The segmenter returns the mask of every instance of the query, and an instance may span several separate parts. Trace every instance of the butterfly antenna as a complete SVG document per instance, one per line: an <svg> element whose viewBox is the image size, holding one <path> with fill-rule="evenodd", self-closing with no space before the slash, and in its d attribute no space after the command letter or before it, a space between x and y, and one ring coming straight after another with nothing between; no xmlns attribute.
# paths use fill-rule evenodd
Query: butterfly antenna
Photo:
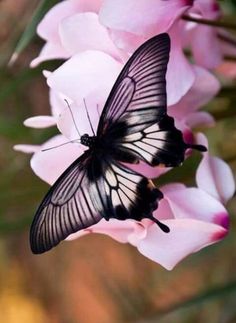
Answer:
<svg viewBox="0 0 236 323"><path fill-rule="evenodd" d="M95 132L93 128L92 124L88 111L86 103L84 97L83 100L86 112L89 123L94 136L96 136Z"/></svg>
<svg viewBox="0 0 236 323"><path fill-rule="evenodd" d="M74 139L76 140L71 140L71 141L60 144L49 148L42 149L41 151L43 152L54 149L54 148L58 148L66 145L70 143L80 142L80 140L78 139Z"/></svg>
<svg viewBox="0 0 236 323"><path fill-rule="evenodd" d="M77 132L80 137L81 137L81 135L78 128L74 118L74 116L72 112L71 108L68 101L65 99L64 99L69 109L73 122Z"/></svg>
<svg viewBox="0 0 236 323"><path fill-rule="evenodd" d="M149 218L156 223L163 232L168 233L170 232L170 228L166 225L161 222L154 217L152 216Z"/></svg>

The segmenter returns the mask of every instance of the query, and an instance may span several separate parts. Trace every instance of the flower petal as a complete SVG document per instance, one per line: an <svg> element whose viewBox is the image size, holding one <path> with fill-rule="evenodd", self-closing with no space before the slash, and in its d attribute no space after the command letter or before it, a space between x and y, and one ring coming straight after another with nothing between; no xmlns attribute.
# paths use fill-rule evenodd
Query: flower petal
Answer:
<svg viewBox="0 0 236 323"><path fill-rule="evenodd" d="M64 110L68 108L67 103L67 101L70 105L72 102L67 96L57 92L51 89L49 89L49 99L51 107L52 115L58 118Z"/></svg>
<svg viewBox="0 0 236 323"><path fill-rule="evenodd" d="M97 109L97 104L100 111L104 105L108 95L122 67L122 63L119 63L110 56L102 52L96 51L87 51L75 55L56 70L48 77L47 82L52 89L57 92L65 95L78 104L83 104L85 98L86 103L89 108Z"/></svg>
<svg viewBox="0 0 236 323"><path fill-rule="evenodd" d="M104 26L99 23L97 14L90 12L85 13L79 13L69 17L65 19L60 23L59 28L60 37L62 45L73 55L79 52L92 49L93 50L100 50L118 59L119 59L119 52L117 48L112 41L109 35L108 31Z"/></svg>
<svg viewBox="0 0 236 323"><path fill-rule="evenodd" d="M210 223L207 223L191 219L179 219L177 220L169 220L163 221L170 229L170 233L165 233L160 230L157 225L153 225L148 228L147 234L145 239L141 240L137 243L137 248L143 255L160 264L168 270L172 270L177 263L190 254L196 252L206 246L216 242L221 239L227 234L227 230L218 225Z"/></svg>
<svg viewBox="0 0 236 323"><path fill-rule="evenodd" d="M210 156L208 152L204 152L202 160L197 170L196 179L198 187L205 191L220 201L225 204L233 195L235 192L235 182L234 177L232 171L228 165L224 161L217 157Z"/></svg>
<svg viewBox="0 0 236 323"><path fill-rule="evenodd" d="M168 107L168 114L177 119L184 121L187 125L191 127L195 126L201 122L201 121L208 125L213 123L214 119L210 115L206 115L206 111L204 114L192 114L196 111L201 107L210 101L218 92L220 88L220 84L216 77L211 73L205 69L198 66L193 65L192 67L195 74L195 79L193 84L189 91L184 95L178 103Z"/></svg>
<svg viewBox="0 0 236 323"><path fill-rule="evenodd" d="M45 128L50 127L56 125L56 121L54 117L52 116L37 116L29 118L24 121L24 125L28 127L37 128Z"/></svg>
<svg viewBox="0 0 236 323"><path fill-rule="evenodd" d="M51 148L65 143L69 140L61 135L59 135L52 138L42 145L40 151L36 152L33 156L31 160L31 166L36 175L46 182L52 185L56 180L74 160L78 158L84 151L82 147L76 144L69 143L63 146L45 151L41 150Z"/></svg>
<svg viewBox="0 0 236 323"><path fill-rule="evenodd" d="M192 5L193 1L189 0L173 0L169 1L155 0L118 0L120 1L105 0L101 8L99 15L100 21L106 26L112 29L121 30L148 37L167 31L175 20L178 17L187 9Z"/></svg>
<svg viewBox="0 0 236 323"><path fill-rule="evenodd" d="M88 134L92 136L96 133L97 127L99 121L99 117L100 111L98 111L91 106L87 107L87 112L85 107L86 101L85 103L78 105L71 103L69 108L64 109L58 118L57 126L60 131L64 136L73 141L80 138L80 136L84 134Z"/></svg>
<svg viewBox="0 0 236 323"><path fill-rule="evenodd" d="M168 167L158 167L160 166L153 167L149 165L142 161L141 161L137 164L125 164L126 166L127 167L139 173L148 178L156 178L164 174L170 170L172 168Z"/></svg>
<svg viewBox="0 0 236 323"><path fill-rule="evenodd" d="M168 106L176 104L188 91L192 86L195 80L195 74L193 68L186 58L183 52L182 47L180 30L176 24L170 29L171 44L170 59L168 65L166 77L167 85L167 100Z"/></svg>
<svg viewBox="0 0 236 323"><path fill-rule="evenodd" d="M131 220L120 221L116 219L110 219L109 222L103 219L101 221L94 225L84 230L81 230L68 236L65 240L73 240L78 238L88 233L96 233L108 235L110 237L121 243L126 243L132 241L136 241L136 239L143 239L146 234L146 229L141 223Z"/></svg>
<svg viewBox="0 0 236 323"><path fill-rule="evenodd" d="M169 204L176 219L190 218L207 222L219 224L222 222L222 216L228 219L228 214L224 206L216 199L203 190L196 188L191 188L171 190L166 190L171 184L160 188Z"/></svg>
<svg viewBox="0 0 236 323"><path fill-rule="evenodd" d="M14 145L13 148L16 152L17 151L22 152L28 154L32 154L38 152L40 150L41 146L37 145L20 144L16 145Z"/></svg>
<svg viewBox="0 0 236 323"><path fill-rule="evenodd" d="M186 124L191 128L203 126L208 127L214 126L215 125L215 121L213 116L207 112L203 111L199 112L195 112L188 115L185 120Z"/></svg>
<svg viewBox="0 0 236 323"><path fill-rule="evenodd" d="M70 55L70 53L68 52L58 43L47 42L43 47L39 55L31 61L30 66L32 68L36 67L37 66L44 61L54 59L64 59L69 57Z"/></svg>
<svg viewBox="0 0 236 323"><path fill-rule="evenodd" d="M191 45L195 62L199 65L209 69L215 68L221 63L223 59L223 55L221 50L220 43L217 36L217 32L214 27L204 26L199 24L192 32L192 38Z"/></svg>
<svg viewBox="0 0 236 323"><path fill-rule="evenodd" d="M61 21L66 18L79 12L84 12L88 11L92 12L96 12L99 10L102 0L67 0L57 4L50 9L39 24L37 28L37 32L43 39L52 41L56 43L60 43L58 32L58 26Z"/></svg>

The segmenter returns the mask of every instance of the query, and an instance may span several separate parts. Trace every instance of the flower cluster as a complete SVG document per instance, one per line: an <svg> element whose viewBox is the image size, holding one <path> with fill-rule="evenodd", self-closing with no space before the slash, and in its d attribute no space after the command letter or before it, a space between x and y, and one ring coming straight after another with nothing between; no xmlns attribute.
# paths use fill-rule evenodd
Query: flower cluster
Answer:
<svg viewBox="0 0 236 323"><path fill-rule="evenodd" d="M71 110L80 133L92 134L84 106L85 102L94 128L96 129L101 112L110 90L123 66L134 50L147 39L162 32L168 32L171 38L171 51L166 78L167 88L168 114L174 117L176 126L182 131L186 142L195 142L207 145L207 140L203 134L194 135L193 129L198 126L214 126L214 118L208 113L200 109L216 95L220 88L220 83L211 71L222 63L226 51L235 49L226 48L218 35L222 30L195 22L184 20L184 16L214 20L220 17L221 11L217 1L213 0L84 0L65 0L54 6L45 16L37 28L38 35L46 41L41 53L31 63L31 68L46 60L55 59L63 59L67 60L54 72L44 71L50 91L51 115L33 117L25 120L26 127L43 128L56 125L61 133L40 146L28 145L17 145L15 149L32 154L31 167L40 178L52 185L61 173L77 158L84 152L85 147L72 142L59 148L42 152L42 149L60 145L68 141L75 141L78 137L77 129L71 117ZM144 255L170 270L182 259L188 255L223 238L227 234L229 225L228 214L224 206L234 193L235 187L234 181L230 168L224 161L205 152L196 172L196 187L187 187L181 183L172 183L159 188L165 195L154 215L170 228L170 234L163 233L152 221L146 219L141 222L111 220L107 223L104 219L90 228L68 236L69 240L91 232L104 233L121 242L128 242L134 246ZM170 169L153 168L142 163L135 167L149 178L157 178ZM70 111L63 100L67 99L70 105Z"/></svg>

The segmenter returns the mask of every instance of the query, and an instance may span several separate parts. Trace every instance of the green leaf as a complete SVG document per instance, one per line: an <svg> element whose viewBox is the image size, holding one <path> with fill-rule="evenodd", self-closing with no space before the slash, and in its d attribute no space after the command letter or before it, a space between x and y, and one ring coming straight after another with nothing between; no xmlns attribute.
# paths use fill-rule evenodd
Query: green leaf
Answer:
<svg viewBox="0 0 236 323"><path fill-rule="evenodd" d="M16 46L15 50L10 60L9 65L13 64L18 57L21 52L26 48L36 34L36 28L38 24L50 8L58 2L59 1L53 0L41 0L32 17L30 21L26 27Z"/></svg>
<svg viewBox="0 0 236 323"><path fill-rule="evenodd" d="M0 89L0 102L2 102L15 92L18 87L23 85L26 82L36 76L41 74L41 69L38 68L34 69L27 69L29 68L22 70L18 75L13 78L13 77L8 81L3 80L3 84ZM1 69L0 71L1 73Z"/></svg>

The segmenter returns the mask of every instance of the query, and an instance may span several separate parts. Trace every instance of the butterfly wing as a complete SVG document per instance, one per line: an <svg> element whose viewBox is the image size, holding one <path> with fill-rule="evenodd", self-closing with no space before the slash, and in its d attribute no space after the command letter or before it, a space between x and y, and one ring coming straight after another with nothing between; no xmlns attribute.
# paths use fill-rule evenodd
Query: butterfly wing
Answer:
<svg viewBox="0 0 236 323"><path fill-rule="evenodd" d="M100 221L103 216L98 212L99 204L96 209L92 200L92 196L97 195L97 190L89 184L87 173L87 165L89 161L89 154L85 153L73 163L71 165L59 178L51 188L43 200L37 211L33 222L31 226L30 239L31 248L33 253L41 253L46 251L57 245L62 240L63 240L72 233L90 226ZM98 198L98 204L102 202Z"/></svg>
<svg viewBox="0 0 236 323"><path fill-rule="evenodd" d="M173 119L166 114L167 107L166 82L165 77L169 58L170 46L170 39L168 34L160 34L147 41L131 56L118 78L108 98L101 116L98 128L97 135L101 137L108 137L116 141L119 148L115 156L123 161L129 161L133 158L133 162L138 162L140 159L152 165L163 164L167 166L175 166L180 164L184 158L184 152L187 147L183 140L182 133L175 128ZM125 156L128 158L121 158Z"/></svg>
<svg viewBox="0 0 236 323"><path fill-rule="evenodd" d="M31 227L30 236L31 249L33 253L42 253L49 250L70 235L70 234L86 228L99 222L104 217L107 221L111 218L116 218L120 220L131 219L140 220L144 218L148 218L153 219L159 226L164 226L164 231L169 229L152 217L152 212L158 207L158 200L162 198L162 193L155 188L151 181L111 159L109 156L102 158L88 151L83 156L79 158L62 174L46 195L38 209Z"/></svg>

